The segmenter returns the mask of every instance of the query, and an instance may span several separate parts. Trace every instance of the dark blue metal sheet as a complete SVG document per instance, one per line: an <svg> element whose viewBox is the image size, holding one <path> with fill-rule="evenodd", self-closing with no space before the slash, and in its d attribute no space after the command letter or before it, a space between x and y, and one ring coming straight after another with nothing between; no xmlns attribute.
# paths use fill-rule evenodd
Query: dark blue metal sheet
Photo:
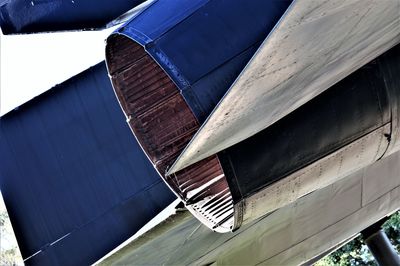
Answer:
<svg viewBox="0 0 400 266"><path fill-rule="evenodd" d="M183 92L185 98L198 119L202 122L212 110L260 45L279 20L290 4L292 0L254 0L250 1L228 0L199 1L175 2L159 1L133 19L117 31L144 45L149 54L160 64Z"/></svg>
<svg viewBox="0 0 400 266"><path fill-rule="evenodd" d="M96 0L95 2L88 0L72 0L68 1L58 0L10 0L2 4L0 8L0 24L4 34L27 33L51 31L102 28L109 22L143 2L145 0L116 0L112 1L104 0Z"/></svg>
<svg viewBox="0 0 400 266"><path fill-rule="evenodd" d="M159 38L161 36L179 23L183 21L194 13L202 6L211 0L172 1L157 0L148 8L134 18L134 27L128 26L118 30L128 35L144 46Z"/></svg>
<svg viewBox="0 0 400 266"><path fill-rule="evenodd" d="M165 207L175 198L160 178L133 137L113 93L103 62L40 96L0 119L0 186L17 238L23 257L25 258L42 251L25 262L28 264L67 265L79 265L93 263L133 234Z"/></svg>
<svg viewBox="0 0 400 266"><path fill-rule="evenodd" d="M255 53L261 42L258 42L249 48L243 51L243 52L214 70L194 83L190 88L182 91L182 93L187 101L195 104L195 100L188 100L190 96L194 97L204 111L201 116L199 113L199 118L202 122L206 119L210 111L214 109L214 108L226 92L227 89L238 76L251 57Z"/></svg>

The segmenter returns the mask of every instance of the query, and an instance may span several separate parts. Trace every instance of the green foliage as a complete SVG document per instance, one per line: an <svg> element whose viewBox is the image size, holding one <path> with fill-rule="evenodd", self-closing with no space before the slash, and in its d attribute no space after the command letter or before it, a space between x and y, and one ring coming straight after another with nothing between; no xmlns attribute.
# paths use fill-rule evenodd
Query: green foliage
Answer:
<svg viewBox="0 0 400 266"><path fill-rule="evenodd" d="M368 265L374 266L377 265L371 253L370 253L361 236L359 236L354 239L346 244L344 246L333 252L316 263L314 264L317 266L331 266L335 265L345 266ZM390 218L386 221L382 227L396 250L400 253L400 211L390 216Z"/></svg>
<svg viewBox="0 0 400 266"><path fill-rule="evenodd" d="M400 211L399 211L390 216L390 218L384 224L383 226L382 226L389 239L394 246L398 253L400 253Z"/></svg>
<svg viewBox="0 0 400 266"><path fill-rule="evenodd" d="M0 261L2 266L13 266L17 265L17 260L16 258L18 255L15 248L14 249L2 250L0 254Z"/></svg>
<svg viewBox="0 0 400 266"><path fill-rule="evenodd" d="M1 212L0 213L0 228L3 229L3 227L4 227L7 220L8 218L9 220L8 213L5 211Z"/></svg>
<svg viewBox="0 0 400 266"><path fill-rule="evenodd" d="M8 242L6 240L10 238L13 234L7 211L5 210L0 210L0 265L3 266L10 266L21 265L22 261L19 252L15 242L15 245L4 245L4 242Z"/></svg>

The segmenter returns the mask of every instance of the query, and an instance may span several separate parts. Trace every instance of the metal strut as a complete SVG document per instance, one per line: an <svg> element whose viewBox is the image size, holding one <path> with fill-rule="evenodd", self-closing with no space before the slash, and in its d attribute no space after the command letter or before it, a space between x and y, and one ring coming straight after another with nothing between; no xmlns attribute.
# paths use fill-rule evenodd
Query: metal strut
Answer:
<svg viewBox="0 0 400 266"><path fill-rule="evenodd" d="M361 234L363 237L364 241L368 247L375 259L378 264L383 266L390 265L400 265L400 258L396 251L392 245L386 234L381 227L386 220L385 218L381 220L362 231Z"/></svg>

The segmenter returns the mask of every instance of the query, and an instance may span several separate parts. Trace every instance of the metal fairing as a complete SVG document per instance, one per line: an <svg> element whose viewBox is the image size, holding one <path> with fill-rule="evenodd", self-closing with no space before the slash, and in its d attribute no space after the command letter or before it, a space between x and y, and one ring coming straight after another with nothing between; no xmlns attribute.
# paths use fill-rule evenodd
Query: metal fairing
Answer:
<svg viewBox="0 0 400 266"><path fill-rule="evenodd" d="M321 93L400 42L400 0L294 0L272 32L268 36L216 107L169 170L168 175L173 173L250 137L263 130Z"/></svg>
<svg viewBox="0 0 400 266"><path fill-rule="evenodd" d="M398 105L400 97L400 80L399 76L400 44L378 58L371 62L270 127L218 154L233 197L233 201L243 214L243 222L251 221L267 213L284 206L309 193L332 183L354 171L366 166L398 150L398 130L393 127L393 122L398 120Z"/></svg>
<svg viewBox="0 0 400 266"><path fill-rule="evenodd" d="M96 0L94 8L93 1L87 0L73 0L69 1L55 0L33 0L29 1L25 0L4 1L6 2L0 6L0 25L4 34L30 33L52 31L89 29L105 27L107 23L145 1L143 0L116 0L112 1L102 0Z"/></svg>
<svg viewBox="0 0 400 266"><path fill-rule="evenodd" d="M361 69L338 83L321 96L316 98L267 129L224 151L224 153L232 166L237 179L243 197L253 193L261 187L266 186L326 155L381 127L390 122L390 113L388 97L384 82L376 66Z"/></svg>
<svg viewBox="0 0 400 266"><path fill-rule="evenodd" d="M113 94L104 63L101 63L65 82L1 118L0 123L0 188L6 204L22 255L27 265L85 265L93 263L130 237L159 212L174 200L174 196L158 175L131 134Z"/></svg>
<svg viewBox="0 0 400 266"><path fill-rule="evenodd" d="M232 200L225 177L217 157L213 156L172 176L165 176L168 167L173 163L207 116L211 111L287 8L291 1L193 1L167 4L162 1L156 2L108 38L106 52L108 70L118 99L134 134L149 158L170 187L186 204L187 208L198 218L209 227L218 232L230 231L235 227Z"/></svg>

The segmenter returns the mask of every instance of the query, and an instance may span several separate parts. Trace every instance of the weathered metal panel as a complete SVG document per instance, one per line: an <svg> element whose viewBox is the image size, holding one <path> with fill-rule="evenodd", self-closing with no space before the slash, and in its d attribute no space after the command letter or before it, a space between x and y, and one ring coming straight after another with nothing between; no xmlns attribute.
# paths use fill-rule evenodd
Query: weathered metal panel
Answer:
<svg viewBox="0 0 400 266"><path fill-rule="evenodd" d="M337 180L398 150L398 146L390 144L398 141L396 128L392 127L398 116L398 103L400 98L399 79L400 44L387 52L349 76L270 127L218 154L231 190L236 209L243 214L243 223L249 222L286 205L309 193L333 183Z"/></svg>
<svg viewBox="0 0 400 266"><path fill-rule="evenodd" d="M224 151L220 157L225 157L227 162L223 165L227 167L232 167L234 175L230 177L238 182L242 195L240 199L249 195L273 183L323 157L341 148L391 122L391 106L389 99L393 100L400 97L400 92L389 94L384 72L379 67L380 57L377 60L360 69L270 127ZM383 55L392 59L391 65L395 66L400 57L394 55L394 50ZM389 144L382 132L382 137L386 142L385 150ZM391 134L390 130L384 133Z"/></svg>
<svg viewBox="0 0 400 266"><path fill-rule="evenodd" d="M175 199L144 154L132 135L113 93L103 62L25 104L15 111L11 112L0 119L0 186L19 244L24 259L34 255L25 262L29 265L83 265L93 263L131 236L160 211Z"/></svg>
<svg viewBox="0 0 400 266"><path fill-rule="evenodd" d="M195 136L174 165L170 169L170 173L174 172L231 146L263 130L321 93L348 75L400 42L400 0L295 0L276 27L266 39L244 70Z"/></svg>

